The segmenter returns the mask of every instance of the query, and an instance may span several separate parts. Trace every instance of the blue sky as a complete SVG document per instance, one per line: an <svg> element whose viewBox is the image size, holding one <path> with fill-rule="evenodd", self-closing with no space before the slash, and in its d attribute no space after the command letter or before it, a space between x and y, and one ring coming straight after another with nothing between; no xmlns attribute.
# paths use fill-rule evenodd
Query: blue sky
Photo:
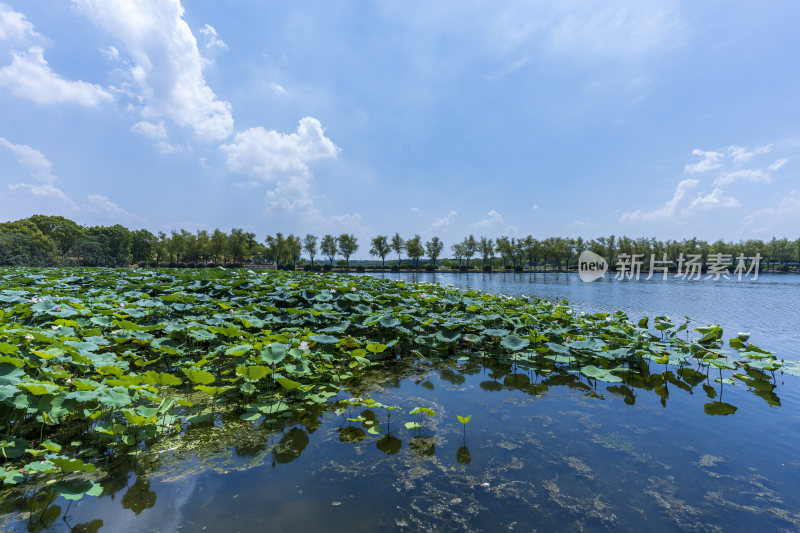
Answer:
<svg viewBox="0 0 800 533"><path fill-rule="evenodd" d="M122 224L154 230L247 227L262 239L269 233L357 233L366 252L366 239L376 234L439 235L448 245L468 235L600 236L609 234L671 238L737 239L799 236L800 217L800 94L798 2L703 2L643 1L437 2L273 2L190 0L0 0L0 221L42 213L64 215L85 224Z"/></svg>

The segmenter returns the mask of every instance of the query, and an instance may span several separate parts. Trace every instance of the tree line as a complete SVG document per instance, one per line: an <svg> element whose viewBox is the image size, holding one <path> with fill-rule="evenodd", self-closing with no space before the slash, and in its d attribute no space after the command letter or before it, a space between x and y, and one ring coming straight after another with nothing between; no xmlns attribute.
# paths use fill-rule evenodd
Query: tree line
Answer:
<svg viewBox="0 0 800 533"><path fill-rule="evenodd" d="M120 225L106 226L83 226L61 216L34 215L28 218L0 224L0 265L51 265L120 266L134 264L145 266L204 266L208 264L271 264L284 268L295 268L300 265L313 269L330 268L340 265L349 269L351 257L360 249L358 239L350 234L315 236L277 233L259 241L254 233L235 227L229 232L199 230L193 233L184 229L154 234L145 229L131 230ZM491 270L496 269L562 270L577 267L580 252L590 250L605 258L613 268L620 257L640 255L646 268L651 257L676 261L682 255L699 254L704 264L718 254L735 258L741 254L747 257L762 256L762 266L779 270L797 270L800 263L800 239L784 239L708 242L700 239L666 240L609 236L592 239L555 237L537 239L530 236L519 238L504 236L495 239L470 235L450 247L450 257L444 258L445 244L436 235L425 241L417 234L407 239L396 233L392 236L378 235L370 239L368 254L376 259L371 262L385 269L388 257L391 269L424 267L428 270L446 268Z"/></svg>

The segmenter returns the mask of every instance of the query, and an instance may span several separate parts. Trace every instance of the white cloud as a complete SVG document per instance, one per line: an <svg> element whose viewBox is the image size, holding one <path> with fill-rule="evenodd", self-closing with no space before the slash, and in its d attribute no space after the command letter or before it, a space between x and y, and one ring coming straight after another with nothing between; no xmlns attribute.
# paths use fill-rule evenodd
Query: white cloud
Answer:
<svg viewBox="0 0 800 533"><path fill-rule="evenodd" d="M0 3L0 41L6 40L20 42L32 37L38 37L39 35L34 29L33 24L29 22L24 14L17 12L11 7L5 4Z"/></svg>
<svg viewBox="0 0 800 533"><path fill-rule="evenodd" d="M768 167L769 170L774 172L775 171L779 170L781 168L788 162L788 158L782 158L777 160Z"/></svg>
<svg viewBox="0 0 800 533"><path fill-rule="evenodd" d="M226 43L222 40L217 37L217 33L216 29L208 24L205 24L198 32L206 37L206 48L219 48L226 51L229 49Z"/></svg>
<svg viewBox="0 0 800 533"><path fill-rule="evenodd" d="M746 147L736 146L735 145L729 146L728 150L733 159L734 163L738 164L745 163L757 155L762 155L767 153L771 150L772 146L771 144L758 147L748 152Z"/></svg>
<svg viewBox="0 0 800 533"><path fill-rule="evenodd" d="M153 123L146 121L141 121L136 123L132 126L131 131L138 133L155 140L163 140L167 138L167 134L164 122L160 121L157 123Z"/></svg>
<svg viewBox="0 0 800 533"><path fill-rule="evenodd" d="M760 169L743 169L741 170L736 170L723 173L717 178L713 182L714 185L725 185L730 184L736 181L741 181L753 183L759 183L757 182L768 183L771 181L769 174Z"/></svg>
<svg viewBox="0 0 800 533"><path fill-rule="evenodd" d="M275 93L279 95L284 95L288 94L285 88L279 84L275 82L271 82L270 86L274 93Z"/></svg>
<svg viewBox="0 0 800 533"><path fill-rule="evenodd" d="M535 210L534 211L539 209L539 208L538 204L534 204L531 208L531 210Z"/></svg>
<svg viewBox="0 0 800 533"><path fill-rule="evenodd" d="M188 146L177 145L171 144L165 141L159 141L156 145L158 149L161 154L169 154L188 151L192 149Z"/></svg>
<svg viewBox="0 0 800 533"><path fill-rule="evenodd" d="M30 194L36 198L55 198L59 199L69 208L76 211L78 208L76 204L60 189L55 187L49 183L45 183L41 185L37 185L28 183L18 183L16 184L9 184L8 189L12 191L24 191Z"/></svg>
<svg viewBox="0 0 800 533"><path fill-rule="evenodd" d="M673 48L682 44L684 40L684 27L679 4L671 0L655 0L632 3L621 0L588 3L579 1L561 0L557 2L530 2L522 1L503 3L510 6L497 15L497 7L486 19L490 22L489 45L499 53L524 58L527 54L540 55L541 51L556 56L565 56L580 60L602 58L617 60L631 59L654 51Z"/></svg>
<svg viewBox="0 0 800 533"><path fill-rule="evenodd" d="M311 209L313 204L310 191L311 173L306 163L318 159L336 157L340 149L329 138L325 137L323 128L317 119L305 116L299 123L296 133L283 134L273 130L266 130L262 127L251 128L236 135L232 143L221 145L221 149L226 153L228 168L232 171L258 178L268 184L274 184L275 188L267 193L270 204L274 207L290 211Z"/></svg>
<svg viewBox="0 0 800 533"><path fill-rule="evenodd" d="M449 231L450 225L458 213L454 210L451 210L445 217L439 218L435 220L431 226L427 229L427 233L448 232Z"/></svg>
<svg viewBox="0 0 800 533"><path fill-rule="evenodd" d="M699 195L693 199L688 209L701 208L732 207L737 207L741 205L739 201L731 197L723 196L723 191L716 187L711 193L705 196Z"/></svg>
<svg viewBox="0 0 800 533"><path fill-rule="evenodd" d="M754 233L769 234L773 235L777 233L785 232L787 227L797 227L800 223L800 198L796 191L792 190L787 196L780 200L779 204L775 207L764 208L756 211L744 217L741 222L741 227L749 236Z"/></svg>
<svg viewBox="0 0 800 533"><path fill-rule="evenodd" d="M107 59L111 61L118 61L120 58L120 54L117 48L111 45L109 45L100 49L101 54Z"/></svg>
<svg viewBox="0 0 800 533"><path fill-rule="evenodd" d="M71 81L63 78L52 70L43 56L44 50L38 46L32 46L25 52L11 52L13 62L0 69L0 86L8 88L15 96L26 98L43 105L61 103L74 103L89 107L95 107L104 102L113 101L113 96L101 86L83 81Z"/></svg>
<svg viewBox="0 0 800 533"><path fill-rule="evenodd" d="M367 234L367 228L362 225L363 218L360 213L351 213L353 214L334 215L329 218L329 223L337 232L339 231L350 232L356 234L356 236Z"/></svg>
<svg viewBox="0 0 800 533"><path fill-rule="evenodd" d="M420 212L420 208L415 207L411 207L410 210L411 211L416 213Z"/></svg>
<svg viewBox="0 0 800 533"><path fill-rule="evenodd" d="M688 174L695 174L704 173L722 166L721 160L723 156L723 154L719 152L709 151L703 151L698 149L694 149L691 154L698 156L702 156L702 160L693 164L687 164L685 167L684 172Z"/></svg>
<svg viewBox="0 0 800 533"><path fill-rule="evenodd" d="M19 163L27 169L34 178L44 183L50 184L54 183L57 179L52 173L52 163L40 152L26 145L15 144L0 136L0 145L10 150L14 155Z"/></svg>
<svg viewBox="0 0 800 533"><path fill-rule="evenodd" d="M131 59L130 74L138 89L143 105L140 110L142 117L148 119L169 118L181 127L189 127L201 138L209 140L223 140L232 134L234 124L229 103L218 99L203 77L204 61L199 52L197 42L183 16L184 10L179 0L139 0L135 2L124 0L72 0L73 5L77 6L86 16L120 42Z"/></svg>
<svg viewBox="0 0 800 533"><path fill-rule="evenodd" d="M89 203L87 207L89 210L107 215L114 220L119 220L127 222L137 222L141 223L146 222L141 217L129 212L122 208L105 196L97 194L87 196Z"/></svg>
<svg viewBox="0 0 800 533"><path fill-rule="evenodd" d="M622 214L620 220L624 222L627 221L648 221L668 219L675 215L681 202L686 198L691 190L699 185L701 181L694 179L684 179L678 183L672 198L660 208L650 212L636 211Z"/></svg>
<svg viewBox="0 0 800 533"><path fill-rule="evenodd" d="M487 218L483 219L471 224L471 227L478 229L488 228L500 225L504 223L503 217L495 210L490 210L487 214Z"/></svg>
<svg viewBox="0 0 800 533"><path fill-rule="evenodd" d="M566 8L550 31L549 40L549 48L556 53L584 57L588 55L621 58L639 56L656 49L671 48L680 44L682 39L683 24L676 8L671 7L669 2L640 2L632 4L625 2L603 2L596 4L603 7L599 10ZM579 3L583 9L587 4Z"/></svg>

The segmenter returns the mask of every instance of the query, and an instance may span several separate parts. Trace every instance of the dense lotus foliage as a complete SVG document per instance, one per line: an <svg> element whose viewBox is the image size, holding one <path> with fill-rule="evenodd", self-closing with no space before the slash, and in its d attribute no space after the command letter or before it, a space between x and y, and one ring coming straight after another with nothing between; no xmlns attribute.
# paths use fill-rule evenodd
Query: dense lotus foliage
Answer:
<svg viewBox="0 0 800 533"><path fill-rule="evenodd" d="M97 480L112 458L139 454L161 437L190 438L187 429L198 424L214 424L222 412L254 424L277 423L307 411L336 406L341 412L356 407L385 408L388 420L400 418L407 429L420 430L423 415L435 416L429 408L391 415L394 407L347 395L346 386L357 382L370 366L404 357L497 360L517 370L552 376L571 374L596 385L598 381L641 388L692 387L703 381L766 383L774 370L800 375L799 363L781 361L767 351L748 343L748 334L739 334L723 346L721 327L713 325L690 330L686 322L675 326L667 316L633 323L622 313L578 314L564 303L497 296L427 284L414 284L369 277L291 272L235 270L41 269L0 269L0 477L6 485L51 482L54 492L70 500L102 492ZM719 401L706 406L707 414L730 414L736 409ZM387 430L376 422L369 432L378 435ZM458 417L465 426L470 416Z"/></svg>

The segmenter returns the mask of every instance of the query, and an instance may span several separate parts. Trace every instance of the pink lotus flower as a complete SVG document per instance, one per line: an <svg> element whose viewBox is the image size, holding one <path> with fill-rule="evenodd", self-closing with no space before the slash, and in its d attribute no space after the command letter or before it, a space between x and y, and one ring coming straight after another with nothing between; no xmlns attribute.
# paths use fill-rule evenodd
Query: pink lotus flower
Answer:
<svg viewBox="0 0 800 533"><path fill-rule="evenodd" d="M53 310L54 311L59 312L61 311L61 307L60 306L56 306Z"/></svg>
<svg viewBox="0 0 800 533"><path fill-rule="evenodd" d="M335 294L337 292L336 289L330 289L330 293L333 294Z"/></svg>
<svg viewBox="0 0 800 533"><path fill-rule="evenodd" d="M125 306L125 304L123 303L121 303L119 304L120 308L124 308Z"/></svg>
<svg viewBox="0 0 800 533"><path fill-rule="evenodd" d="M299 346L300 349L303 350L308 350L309 347L308 342L304 341L302 341Z"/></svg>

